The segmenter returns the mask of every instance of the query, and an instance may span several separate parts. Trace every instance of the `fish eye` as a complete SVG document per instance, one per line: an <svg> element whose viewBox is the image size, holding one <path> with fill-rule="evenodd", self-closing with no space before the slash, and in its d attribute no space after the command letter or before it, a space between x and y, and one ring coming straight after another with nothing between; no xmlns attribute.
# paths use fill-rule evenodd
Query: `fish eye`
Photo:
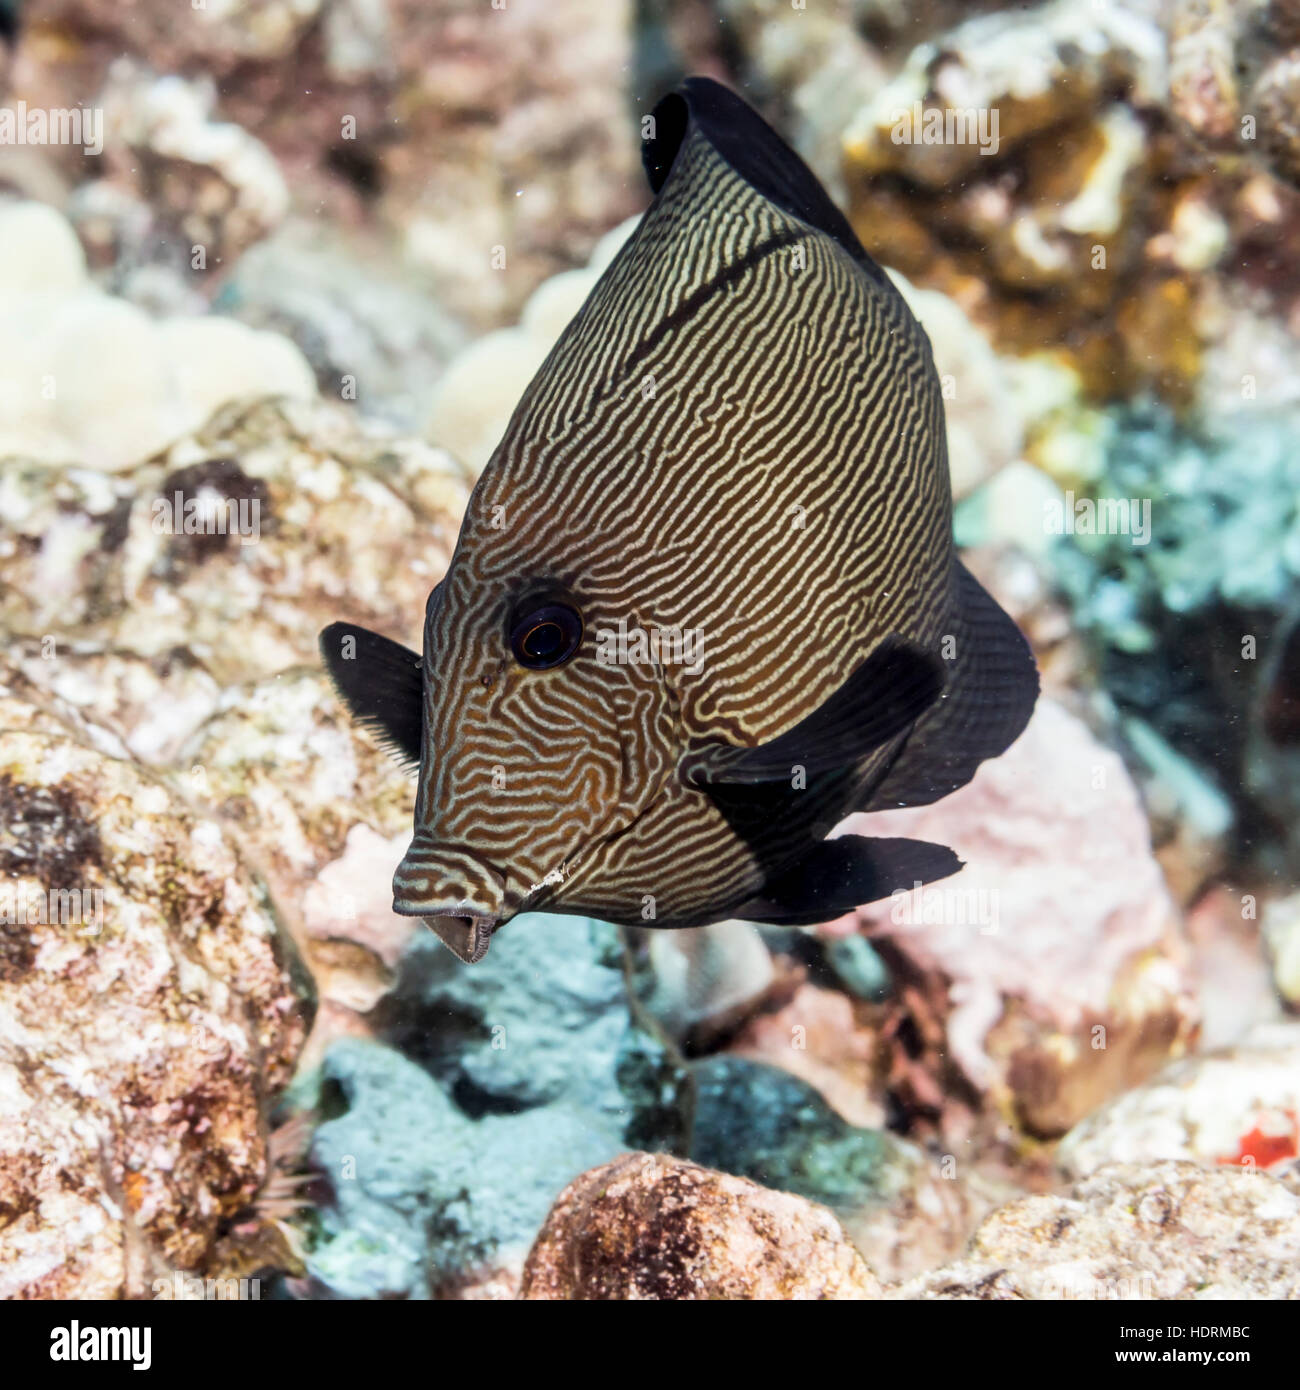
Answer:
<svg viewBox="0 0 1300 1390"><path fill-rule="evenodd" d="M583 635L583 623L580 613L570 604L553 600L541 602L534 598L520 604L512 615L510 623L510 644L515 660L525 668L539 670L550 669L566 663L578 651Z"/></svg>

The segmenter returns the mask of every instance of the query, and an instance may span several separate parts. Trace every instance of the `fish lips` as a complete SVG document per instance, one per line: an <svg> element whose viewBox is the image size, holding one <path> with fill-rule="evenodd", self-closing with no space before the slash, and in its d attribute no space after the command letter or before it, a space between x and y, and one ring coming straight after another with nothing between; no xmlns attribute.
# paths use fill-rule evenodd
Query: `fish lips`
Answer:
<svg viewBox="0 0 1300 1390"><path fill-rule="evenodd" d="M493 933L500 923L495 919L470 915L425 916L421 919L459 959L468 964L475 964L486 955Z"/></svg>
<svg viewBox="0 0 1300 1390"><path fill-rule="evenodd" d="M461 960L473 963L485 956L492 935L507 915L505 875L480 856L462 847L435 843L418 835L395 873L393 883L393 911L400 915L420 917Z"/></svg>

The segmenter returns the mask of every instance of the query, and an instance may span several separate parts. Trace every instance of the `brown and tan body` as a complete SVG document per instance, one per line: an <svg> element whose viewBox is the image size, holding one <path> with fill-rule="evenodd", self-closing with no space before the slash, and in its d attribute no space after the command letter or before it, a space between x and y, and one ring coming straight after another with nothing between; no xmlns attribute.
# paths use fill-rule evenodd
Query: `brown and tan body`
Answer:
<svg viewBox="0 0 1300 1390"><path fill-rule="evenodd" d="M395 879L396 910L427 917L461 955L477 959L494 929L525 906L650 925L690 926L744 913L772 920L812 920L958 868L949 850L897 841L821 841L848 811L932 800L959 785L1017 734L1031 711L1037 681L1022 637L954 558L942 399L927 339L894 287L868 258L809 172L745 104L714 84L695 79L659 106L646 161L657 198L528 388L472 497L450 568L429 603L418 682L390 651L367 650L400 670L381 700L333 650L353 630L340 623L322 635L329 668L352 708L420 761L415 840ZM696 633L699 660L601 659L612 632ZM571 650L559 665L533 670L515 644L530 607L568 632ZM419 698L420 742L413 748L411 699Z"/></svg>

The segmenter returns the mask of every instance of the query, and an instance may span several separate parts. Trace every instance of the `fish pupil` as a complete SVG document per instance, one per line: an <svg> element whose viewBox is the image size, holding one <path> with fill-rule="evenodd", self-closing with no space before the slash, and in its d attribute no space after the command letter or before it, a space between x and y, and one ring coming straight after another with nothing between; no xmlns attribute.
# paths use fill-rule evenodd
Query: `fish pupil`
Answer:
<svg viewBox="0 0 1300 1390"><path fill-rule="evenodd" d="M564 642L564 635L557 623L545 622L537 625L528 633L524 640L525 649L529 655L542 659L549 659L559 651Z"/></svg>

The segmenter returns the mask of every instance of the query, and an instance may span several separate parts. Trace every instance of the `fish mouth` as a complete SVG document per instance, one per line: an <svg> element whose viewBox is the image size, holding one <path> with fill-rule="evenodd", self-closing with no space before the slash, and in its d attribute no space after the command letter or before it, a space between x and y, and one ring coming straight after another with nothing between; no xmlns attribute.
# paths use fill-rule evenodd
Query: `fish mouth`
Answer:
<svg viewBox="0 0 1300 1390"><path fill-rule="evenodd" d="M434 842L429 836L418 833L393 876L393 909L398 915L420 917L460 959L473 963L485 954L493 932L509 914L506 902L506 875L475 852L462 846Z"/></svg>
<svg viewBox="0 0 1300 1390"><path fill-rule="evenodd" d="M459 959L468 964L475 964L486 955L493 933L499 924L498 919L472 914L442 914L434 916L425 916L422 920Z"/></svg>

